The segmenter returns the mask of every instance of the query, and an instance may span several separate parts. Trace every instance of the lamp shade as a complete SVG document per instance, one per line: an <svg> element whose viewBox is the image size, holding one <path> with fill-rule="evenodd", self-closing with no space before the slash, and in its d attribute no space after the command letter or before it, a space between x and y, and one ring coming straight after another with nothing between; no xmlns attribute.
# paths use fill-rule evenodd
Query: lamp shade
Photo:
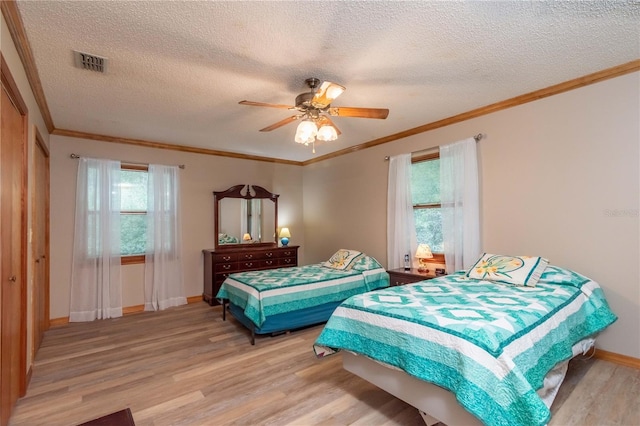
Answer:
<svg viewBox="0 0 640 426"><path fill-rule="evenodd" d="M279 236L280 238L287 237L285 238L290 238L291 236L289 229L287 227L283 227L280 231Z"/></svg>
<svg viewBox="0 0 640 426"><path fill-rule="evenodd" d="M251 239L251 237L249 233L245 233L243 236L243 241L250 241Z"/></svg>
<svg viewBox="0 0 640 426"><path fill-rule="evenodd" d="M416 252L415 257L419 259L428 259L433 258L433 255L429 246L430 245L424 244L419 244L419 245Z"/></svg>

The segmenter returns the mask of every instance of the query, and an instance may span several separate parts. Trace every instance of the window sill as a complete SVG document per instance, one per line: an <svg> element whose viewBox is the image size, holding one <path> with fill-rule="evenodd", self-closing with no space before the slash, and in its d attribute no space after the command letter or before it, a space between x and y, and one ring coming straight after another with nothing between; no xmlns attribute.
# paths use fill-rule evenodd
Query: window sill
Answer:
<svg viewBox="0 0 640 426"><path fill-rule="evenodd" d="M145 262L145 255L133 255L129 256L121 256L121 265L142 264L146 263Z"/></svg>

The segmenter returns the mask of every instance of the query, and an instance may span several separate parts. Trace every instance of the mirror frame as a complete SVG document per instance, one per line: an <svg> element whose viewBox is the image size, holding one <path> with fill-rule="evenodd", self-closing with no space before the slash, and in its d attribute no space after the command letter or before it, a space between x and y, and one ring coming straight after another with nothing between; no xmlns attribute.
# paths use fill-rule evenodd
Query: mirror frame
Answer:
<svg viewBox="0 0 640 426"><path fill-rule="evenodd" d="M214 201L214 219L215 241L214 246L216 251L228 249L232 249L256 247L277 247L278 205L278 200L279 194L275 194L257 185L249 185L240 184L231 187L224 191L213 191ZM220 208L220 201L225 198L237 198L249 200L256 199L266 199L271 200L274 204L274 226L273 230L275 237L273 242L265 242L246 244L239 243L237 244L219 244ZM246 187L246 192L243 196L242 192Z"/></svg>

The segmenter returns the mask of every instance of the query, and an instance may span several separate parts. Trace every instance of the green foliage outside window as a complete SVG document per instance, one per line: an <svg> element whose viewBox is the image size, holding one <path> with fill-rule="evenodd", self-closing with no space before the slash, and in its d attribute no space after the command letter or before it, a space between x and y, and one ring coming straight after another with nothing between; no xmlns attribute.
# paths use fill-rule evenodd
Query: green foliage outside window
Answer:
<svg viewBox="0 0 640 426"><path fill-rule="evenodd" d="M146 239L147 219L146 215L137 215L121 214L121 255L131 255L144 254L146 249Z"/></svg>
<svg viewBox="0 0 640 426"><path fill-rule="evenodd" d="M424 243L428 244L433 252L438 253L443 253L443 246L442 225L440 203L440 180L439 159L434 159L417 162L412 164L411 173L411 182L412 202L414 206L414 217L418 244Z"/></svg>
<svg viewBox="0 0 640 426"><path fill-rule="evenodd" d="M411 184L412 200L414 205L433 204L440 204L440 178L439 159L434 159L413 163L411 169Z"/></svg>
<svg viewBox="0 0 640 426"><path fill-rule="evenodd" d="M147 184L148 172L139 170L131 170L123 169L121 172L121 255L129 255L144 254L146 249L147 211Z"/></svg>

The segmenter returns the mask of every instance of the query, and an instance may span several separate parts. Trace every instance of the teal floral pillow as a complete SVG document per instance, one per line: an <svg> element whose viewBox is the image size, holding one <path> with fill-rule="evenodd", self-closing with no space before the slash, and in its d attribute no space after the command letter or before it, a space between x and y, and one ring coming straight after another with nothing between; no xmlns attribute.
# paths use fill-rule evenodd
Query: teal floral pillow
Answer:
<svg viewBox="0 0 640 426"><path fill-rule="evenodd" d="M334 269L343 270L350 270L353 266L356 259L362 255L362 253L358 251L345 249L341 249L334 253L328 261L322 263L322 266L329 267Z"/></svg>
<svg viewBox="0 0 640 426"><path fill-rule="evenodd" d="M485 253L466 274L467 278L485 280L513 285L534 287L542 275L548 264L548 260L542 257L520 256L512 256L498 255Z"/></svg>

